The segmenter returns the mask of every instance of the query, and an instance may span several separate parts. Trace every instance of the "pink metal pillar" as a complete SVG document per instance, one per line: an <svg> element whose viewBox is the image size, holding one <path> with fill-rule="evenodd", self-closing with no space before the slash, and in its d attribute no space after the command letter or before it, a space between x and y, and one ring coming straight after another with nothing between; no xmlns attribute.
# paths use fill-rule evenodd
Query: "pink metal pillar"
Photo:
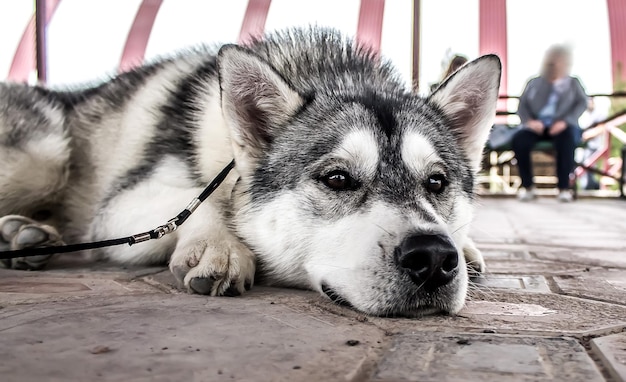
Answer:
<svg viewBox="0 0 626 382"><path fill-rule="evenodd" d="M262 36L264 32L267 17L271 3L271 0L249 0L242 24L242 25L238 41L240 44L244 44L248 42L252 39L258 38Z"/></svg>
<svg viewBox="0 0 626 382"><path fill-rule="evenodd" d="M380 53L382 33L383 19L385 0L361 0L356 38L358 43L362 46L367 47L376 53Z"/></svg>
<svg viewBox="0 0 626 382"><path fill-rule="evenodd" d="M412 53L413 60L412 65L412 87L414 91L419 91L420 59L420 31L421 25L420 12L421 4L420 0L413 0L413 20Z"/></svg>
<svg viewBox="0 0 626 382"><path fill-rule="evenodd" d="M128 35L120 61L119 70L121 72L129 70L142 63L144 57L151 32L153 28L156 17L162 4L162 0L143 0L136 14L135 18Z"/></svg>
<svg viewBox="0 0 626 382"><path fill-rule="evenodd" d="M626 1L622 0L607 0L611 45L611 58L612 66L613 88L614 92L626 90Z"/></svg>
<svg viewBox="0 0 626 382"><path fill-rule="evenodd" d="M46 18L47 11L46 4L46 0L36 0L35 11L35 21L36 43L36 65L38 82L45 83L47 78L47 38L46 25L47 27Z"/></svg>
<svg viewBox="0 0 626 382"><path fill-rule="evenodd" d="M507 60L508 56L507 39L507 25L506 0L480 0L479 7L479 52L481 55L490 54L496 54L500 57L502 64L502 73L500 89L500 95L507 95L507 81L508 77L507 70Z"/></svg>

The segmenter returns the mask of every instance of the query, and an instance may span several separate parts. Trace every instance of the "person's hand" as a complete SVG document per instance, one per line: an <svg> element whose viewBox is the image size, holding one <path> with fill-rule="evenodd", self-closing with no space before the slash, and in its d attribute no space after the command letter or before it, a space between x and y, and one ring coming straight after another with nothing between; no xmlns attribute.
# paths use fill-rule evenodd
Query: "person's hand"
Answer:
<svg viewBox="0 0 626 382"><path fill-rule="evenodd" d="M559 134L564 131L567 127L567 125L564 121L560 120L556 121L556 123L555 121L549 129L549 134L550 136L554 136Z"/></svg>
<svg viewBox="0 0 626 382"><path fill-rule="evenodd" d="M537 120L530 120L525 123L525 127L532 131L538 135L542 135L544 131L544 125L541 121Z"/></svg>

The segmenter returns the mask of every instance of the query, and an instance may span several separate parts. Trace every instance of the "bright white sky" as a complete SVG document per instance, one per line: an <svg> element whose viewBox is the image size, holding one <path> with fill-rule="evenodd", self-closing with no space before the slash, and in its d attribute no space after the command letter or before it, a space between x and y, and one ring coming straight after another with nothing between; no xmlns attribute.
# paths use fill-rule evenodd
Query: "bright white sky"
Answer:
<svg viewBox="0 0 626 382"><path fill-rule="evenodd" d="M572 47L574 55L573 74L579 76L589 93L611 93L610 47L606 0L507 0L508 15L509 71L508 86L509 94L520 94L528 78L537 74L545 48L556 43L566 43ZM141 0L62 0L48 30L49 48L49 80L53 85L90 81L112 73L119 62L126 36ZM237 38L248 0L209 1L203 0L166 0L160 10L145 55L151 57L201 42L234 42ZM454 53L460 53L472 58L478 57L478 0L422 0L422 14L420 83L426 91L429 83L438 82L445 60ZM311 23L333 26L350 35L355 35L360 0L318 0L314 2L294 0L273 0L266 24L266 30ZM386 0L382 44L383 54L392 60L408 82L411 76L412 0ZM33 0L0 1L0 78L6 78L14 53L32 11Z"/></svg>

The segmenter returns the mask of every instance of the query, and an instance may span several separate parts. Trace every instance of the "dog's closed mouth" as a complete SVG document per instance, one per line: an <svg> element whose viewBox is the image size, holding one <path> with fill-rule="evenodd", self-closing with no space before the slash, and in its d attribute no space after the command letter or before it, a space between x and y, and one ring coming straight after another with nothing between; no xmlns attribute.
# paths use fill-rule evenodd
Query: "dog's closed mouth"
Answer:
<svg viewBox="0 0 626 382"><path fill-rule="evenodd" d="M351 308L354 308L351 304L340 295L334 290L327 285L323 283L321 287L323 292L324 293L335 303L339 305Z"/></svg>

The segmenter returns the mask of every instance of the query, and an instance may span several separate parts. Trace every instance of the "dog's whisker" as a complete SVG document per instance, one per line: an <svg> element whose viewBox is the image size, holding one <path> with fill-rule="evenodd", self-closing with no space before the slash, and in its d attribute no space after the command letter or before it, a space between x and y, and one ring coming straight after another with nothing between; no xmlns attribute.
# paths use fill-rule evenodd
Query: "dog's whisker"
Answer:
<svg viewBox="0 0 626 382"><path fill-rule="evenodd" d="M455 234L456 233L460 230L470 225L471 223L471 221L470 221L468 222L467 222L463 224L461 224L458 228L451 232L451 234Z"/></svg>
<svg viewBox="0 0 626 382"><path fill-rule="evenodd" d="M354 270L354 268L347 267L343 266L339 266L335 264L325 263L315 262L310 263L313 265L326 267L335 269L350 270Z"/></svg>
<svg viewBox="0 0 626 382"><path fill-rule="evenodd" d="M372 223L374 226L380 229L384 232L391 236L395 236L393 234L380 225L376 223Z"/></svg>
<svg viewBox="0 0 626 382"><path fill-rule="evenodd" d="M493 288L483 284L479 284L475 283L470 280L468 287L468 296L466 297L470 300L474 298L478 298L491 297L495 295L495 292Z"/></svg>
<svg viewBox="0 0 626 382"><path fill-rule="evenodd" d="M476 264L480 265L480 261L478 260L471 260L467 261L466 259L466 265L470 266Z"/></svg>

